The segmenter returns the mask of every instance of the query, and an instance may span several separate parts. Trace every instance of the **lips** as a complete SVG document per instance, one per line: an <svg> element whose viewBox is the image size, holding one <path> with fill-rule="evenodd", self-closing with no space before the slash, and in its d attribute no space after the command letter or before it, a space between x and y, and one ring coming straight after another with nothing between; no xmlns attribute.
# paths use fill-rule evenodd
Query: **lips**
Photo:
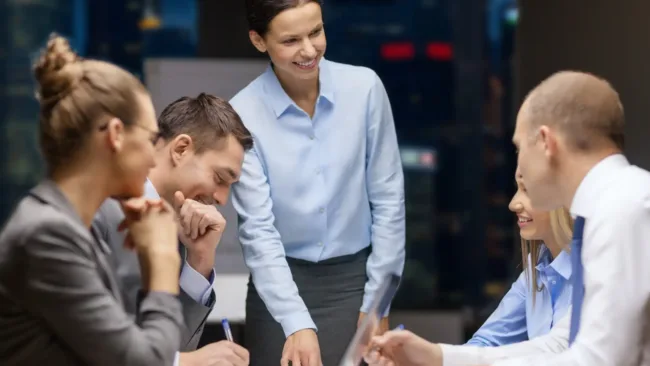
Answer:
<svg viewBox="0 0 650 366"><path fill-rule="evenodd" d="M295 65L301 69L306 69L304 70L312 69L316 66L317 62L317 58L315 58L311 60L297 62L293 62Z"/></svg>

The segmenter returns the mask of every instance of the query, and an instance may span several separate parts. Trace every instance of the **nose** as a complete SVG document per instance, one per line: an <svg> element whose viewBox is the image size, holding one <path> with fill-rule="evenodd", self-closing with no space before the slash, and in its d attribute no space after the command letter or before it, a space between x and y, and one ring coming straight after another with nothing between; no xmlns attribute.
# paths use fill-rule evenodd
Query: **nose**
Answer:
<svg viewBox="0 0 650 366"><path fill-rule="evenodd" d="M521 203L518 202L515 197L513 197L508 206L509 210L516 213L522 211L522 207Z"/></svg>
<svg viewBox="0 0 650 366"><path fill-rule="evenodd" d="M303 43L302 54L303 52L303 57L308 58L312 58L316 57L317 52L310 39L308 37Z"/></svg>
<svg viewBox="0 0 650 366"><path fill-rule="evenodd" d="M226 204L228 200L229 194L229 189L217 189L213 194L212 196L217 205L222 206Z"/></svg>

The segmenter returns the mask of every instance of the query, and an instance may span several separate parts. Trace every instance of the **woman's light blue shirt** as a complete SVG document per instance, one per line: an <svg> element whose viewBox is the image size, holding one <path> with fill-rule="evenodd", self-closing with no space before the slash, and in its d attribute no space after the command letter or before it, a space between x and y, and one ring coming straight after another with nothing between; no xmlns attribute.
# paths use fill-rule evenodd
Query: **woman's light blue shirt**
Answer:
<svg viewBox="0 0 650 366"><path fill-rule="evenodd" d="M529 275L528 282L526 278L531 269L530 264L528 272L524 271L514 283L497 308L483 325L466 344L477 346L500 346L524 341L547 334L550 330L566 313L571 304L572 287L570 280L572 271L570 254L563 250L554 260L548 248L543 247L538 263L534 269L537 273L537 287L543 289L536 293L534 306L532 296L534 289Z"/></svg>
<svg viewBox="0 0 650 366"><path fill-rule="evenodd" d="M402 273L405 257L405 225L404 180L394 121L387 94L379 77L371 69L337 63L322 59L320 63L319 92L312 118L287 95L271 67L235 96L230 102L253 135L254 147L246 153L240 180L232 186L232 200L239 217L239 236L245 260L256 288L274 319L279 322L287 336L298 330L315 327L308 310L301 298L285 257L315 262L352 254L371 246L372 252L367 263L367 280L360 311L367 312L381 283L389 273Z"/></svg>

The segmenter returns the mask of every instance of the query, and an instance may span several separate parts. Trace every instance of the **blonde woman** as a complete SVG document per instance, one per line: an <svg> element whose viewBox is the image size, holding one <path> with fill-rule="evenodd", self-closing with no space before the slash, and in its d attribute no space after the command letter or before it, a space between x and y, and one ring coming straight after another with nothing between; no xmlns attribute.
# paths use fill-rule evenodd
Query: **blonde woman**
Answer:
<svg viewBox="0 0 650 366"><path fill-rule="evenodd" d="M477 346L500 346L525 341L548 333L554 325L566 314L571 304L571 261L568 251L572 236L573 220L566 209L557 209L550 212L538 211L531 207L519 169L515 175L517 190L508 208L517 215L517 220L520 230L523 266L524 270L503 299L498 307L467 344Z"/></svg>
<svg viewBox="0 0 650 366"><path fill-rule="evenodd" d="M444 358L445 364L464 365L480 365L487 364L494 360L536 354L560 352L568 347L569 321L572 287L570 282L572 267L568 251L572 236L573 221L567 210L559 209L549 212L532 209L519 169L515 175L517 190L508 208L516 214L521 236L523 271L491 316L464 347L431 343L408 331L389 332L373 339L370 353L365 356L366 362L371 366L418 365L441 365ZM506 346L498 348L476 348ZM535 338L533 342L524 342Z"/></svg>

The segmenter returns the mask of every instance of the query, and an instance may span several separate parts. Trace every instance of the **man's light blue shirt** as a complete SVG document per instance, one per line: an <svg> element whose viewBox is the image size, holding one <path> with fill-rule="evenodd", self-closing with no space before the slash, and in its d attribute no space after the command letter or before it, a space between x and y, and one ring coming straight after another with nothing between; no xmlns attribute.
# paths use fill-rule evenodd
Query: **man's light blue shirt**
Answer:
<svg viewBox="0 0 650 366"><path fill-rule="evenodd" d="M566 315L571 303L572 284L570 280L572 272L570 254L562 250L554 260L549 250L544 247L540 254L540 259L534 269L529 265L529 272L524 271L510 289L497 308L483 325L466 344L477 346L499 346L521 342L547 334L558 321ZM535 294L535 304L532 296L535 289L532 285L531 276L526 277L531 270L535 270L537 274L537 288L543 289Z"/></svg>
<svg viewBox="0 0 650 366"><path fill-rule="evenodd" d="M209 280L195 270L185 261L180 276L180 287L196 302L207 306L212 292L212 286L214 279L214 270L212 273ZM145 186L145 190L144 197L154 199L158 199L160 197L152 183L147 179Z"/></svg>
<svg viewBox="0 0 650 366"><path fill-rule="evenodd" d="M286 337L301 329L316 328L292 278L285 256L316 262L335 257L354 254L372 244L372 252L367 263L368 281L366 285L361 311L368 311L381 280L390 273L401 273L403 269L405 236L404 179L391 108L384 86L378 76L371 69L335 63L324 59L320 62L319 91L313 119L293 102L283 89L271 67L235 96L230 102L254 137L254 148L247 152L239 182L233 185L233 203L239 215L239 233L245 259L258 292L272 315L282 326Z"/></svg>
<svg viewBox="0 0 650 366"><path fill-rule="evenodd" d="M181 273L179 283L181 289L191 298L196 302L208 306L215 275L213 270L209 280L195 270L185 261ZM160 197L150 180L147 179L145 186L144 198L157 199ZM177 352L174 362L174 366L179 366L179 355Z"/></svg>

